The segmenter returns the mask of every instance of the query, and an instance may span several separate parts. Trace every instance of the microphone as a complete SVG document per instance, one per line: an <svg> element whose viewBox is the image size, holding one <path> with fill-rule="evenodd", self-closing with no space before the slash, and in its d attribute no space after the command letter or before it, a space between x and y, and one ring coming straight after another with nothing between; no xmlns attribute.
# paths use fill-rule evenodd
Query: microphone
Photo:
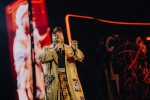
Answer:
<svg viewBox="0 0 150 100"><path fill-rule="evenodd" d="M61 39L57 39L57 43L61 43ZM58 48L60 49L58 51L62 53L62 48Z"/></svg>

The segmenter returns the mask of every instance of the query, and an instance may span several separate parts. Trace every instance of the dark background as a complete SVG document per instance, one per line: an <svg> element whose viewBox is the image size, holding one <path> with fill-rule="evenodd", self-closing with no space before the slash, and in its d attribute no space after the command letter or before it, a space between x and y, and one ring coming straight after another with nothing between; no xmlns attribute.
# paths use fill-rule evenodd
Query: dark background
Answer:
<svg viewBox="0 0 150 100"><path fill-rule="evenodd" d="M99 46L99 40L102 37L106 38L105 37L112 34L118 34L125 38L129 38L130 40L134 39L134 37L140 34L142 37L149 36L150 32L149 26L133 26L119 25L115 25L103 23L101 23L95 20L77 19L71 19L71 30L73 39L77 39L79 42L79 47L83 51L85 55L85 59L83 63L79 65L83 66L82 67L78 69L79 75L83 88L85 94L86 100L94 100L107 99L108 95L107 96L107 91L106 84L102 84L102 80L104 81L102 77L100 76L103 72L97 65L95 54L96 51ZM54 27L59 26L63 28L64 34L65 32L66 33L65 17L69 13L78 15L89 16L96 18L98 18L117 21L140 22L150 22L150 7L148 1L140 0L92 0L94 1L88 0L84 1L82 0L78 0L72 1L68 0L62 1L64 0L46 0L47 10L49 21L49 25L51 29L51 32ZM2 100L14 100L14 92L13 94L14 88L12 82L11 72L9 59L8 40L6 24L5 11L5 7L13 1L14 0L1 0L0 3L0 77L0 91ZM67 44L67 38L65 41ZM65 34L65 39L66 38L66 34Z"/></svg>

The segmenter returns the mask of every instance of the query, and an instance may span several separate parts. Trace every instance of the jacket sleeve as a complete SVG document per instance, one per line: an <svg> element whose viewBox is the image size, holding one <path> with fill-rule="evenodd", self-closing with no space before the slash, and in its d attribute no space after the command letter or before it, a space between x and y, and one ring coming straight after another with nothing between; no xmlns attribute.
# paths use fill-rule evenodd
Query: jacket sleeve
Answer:
<svg viewBox="0 0 150 100"><path fill-rule="evenodd" d="M74 59L80 61L82 61L84 59L84 55L80 49L76 49L78 50L74 51Z"/></svg>
<svg viewBox="0 0 150 100"><path fill-rule="evenodd" d="M72 51L74 50L70 47L68 49L68 55L67 53L68 58L73 58L74 60L81 61L84 59L84 55L80 49L75 50L77 51Z"/></svg>
<svg viewBox="0 0 150 100"><path fill-rule="evenodd" d="M53 52L50 47L46 46L44 47L43 48L43 49L39 57L39 62L43 64L44 63L49 62L47 61L53 60Z"/></svg>

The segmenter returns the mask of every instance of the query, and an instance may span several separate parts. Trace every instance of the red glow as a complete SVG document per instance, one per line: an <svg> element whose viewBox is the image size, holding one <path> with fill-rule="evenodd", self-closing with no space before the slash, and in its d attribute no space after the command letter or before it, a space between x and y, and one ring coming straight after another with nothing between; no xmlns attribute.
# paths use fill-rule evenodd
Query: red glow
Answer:
<svg viewBox="0 0 150 100"><path fill-rule="evenodd" d="M71 39L71 34L69 20L70 17L79 18L85 19L96 20L100 22L111 24L122 25L126 25L130 26L128 25L137 26L150 26L150 22L145 23L147 22L121 22L109 20L101 19L96 18L88 16L77 15L71 14L67 14L65 18L66 26L67 33L69 44L70 44L72 37ZM149 39L150 41L150 38L148 38Z"/></svg>
<svg viewBox="0 0 150 100"><path fill-rule="evenodd" d="M5 8L5 12L6 16L7 26L8 38L9 48L10 62L12 73L13 74L12 77L16 85L16 81L18 73L17 73L15 65L15 55L18 53L14 53L14 51L18 51L17 46L19 46L19 45L15 45L15 50L14 48L14 44L18 43L15 40L17 32L18 29L20 28L17 22L22 22L20 21L16 21L16 19L19 19L18 15L21 15L21 13L19 13L17 14L18 9L21 5L25 5L27 4L27 0L15 0ZM51 43L50 35L50 29L48 23L47 13L45 4L45 0L32 0L32 10L33 20L35 24L34 24L37 31L35 32L38 39L37 40L39 39L38 44L36 44L36 48L35 50L36 54L40 53L42 47ZM24 46L25 47L27 47L27 45L25 46L23 45L25 44L21 44L23 40L21 37L27 37L25 36L19 36L16 38L21 38L19 39L18 39L21 46L20 46L20 48ZM17 100L19 99L17 98L22 96L18 96L16 89L15 92L14 91ZM20 31L17 33L24 34L24 31ZM24 40L26 41L30 39L28 39ZM30 41L28 41L28 42L29 44ZM26 43L28 43L27 42L23 42ZM20 25L22 25L21 23Z"/></svg>
<svg viewBox="0 0 150 100"><path fill-rule="evenodd" d="M67 14L65 18L66 26L67 35L69 44L70 44L72 39L71 36L70 26L69 21L69 17L81 18L90 19L95 19L92 17L87 16L75 15L71 14Z"/></svg>
<svg viewBox="0 0 150 100"><path fill-rule="evenodd" d="M146 40L149 41L150 41L150 37L146 37Z"/></svg>
<svg viewBox="0 0 150 100"><path fill-rule="evenodd" d="M150 26L150 23L146 22L148 23L142 22L120 22L108 20L100 19L95 19L101 22L102 22L110 24L116 24L123 25L127 25L140 26Z"/></svg>

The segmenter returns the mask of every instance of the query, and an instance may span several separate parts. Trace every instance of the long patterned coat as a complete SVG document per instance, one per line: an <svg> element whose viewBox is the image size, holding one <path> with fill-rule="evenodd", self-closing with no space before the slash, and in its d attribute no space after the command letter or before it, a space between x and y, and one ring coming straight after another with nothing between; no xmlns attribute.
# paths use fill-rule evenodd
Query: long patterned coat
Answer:
<svg viewBox="0 0 150 100"><path fill-rule="evenodd" d="M46 93L45 98L47 100L60 100L60 85L58 75L58 56L56 52L53 47L54 47L52 43L50 46L46 46L44 47L42 52L39 58L40 62L46 64L45 82L47 82L47 78L46 77L50 77L48 76L53 75L55 77L54 79L48 88L45 89ZM66 71L68 83L69 86L72 99L73 100L84 100L84 94L80 81L78 77L78 75L75 62L76 60L81 61L83 60L84 56L82 52L78 49L74 52L72 48L68 45L64 44L65 52L65 61Z"/></svg>

